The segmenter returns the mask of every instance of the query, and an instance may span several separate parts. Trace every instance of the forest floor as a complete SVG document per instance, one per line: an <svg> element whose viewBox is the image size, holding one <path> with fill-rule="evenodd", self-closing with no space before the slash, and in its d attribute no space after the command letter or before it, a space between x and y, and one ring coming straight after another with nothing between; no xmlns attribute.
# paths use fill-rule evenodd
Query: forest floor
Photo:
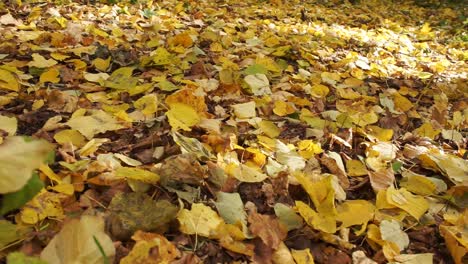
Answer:
<svg viewBox="0 0 468 264"><path fill-rule="evenodd" d="M466 263L468 246L468 162L467 7L463 3L418 5L410 1L362 0L353 4L346 1L184 1L166 0L112 5L34 1L0 5L0 203L0 262L17 263L350 263Z"/></svg>

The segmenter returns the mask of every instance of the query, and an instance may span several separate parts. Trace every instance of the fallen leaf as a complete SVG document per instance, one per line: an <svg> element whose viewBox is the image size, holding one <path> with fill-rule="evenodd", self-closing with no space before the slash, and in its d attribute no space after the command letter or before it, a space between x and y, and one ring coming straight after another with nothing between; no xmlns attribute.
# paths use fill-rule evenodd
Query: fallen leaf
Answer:
<svg viewBox="0 0 468 264"><path fill-rule="evenodd" d="M188 105L180 103L173 103L170 108L166 113L166 115L172 128L172 130L176 131L180 129L187 131L190 131L192 127L199 123L201 119L199 115L195 110L195 109Z"/></svg>
<svg viewBox="0 0 468 264"><path fill-rule="evenodd" d="M399 247L400 251L404 250L409 244L409 238L407 234L403 231L402 232L400 223L394 220L383 220L380 224L380 230L381 236L383 240L393 242Z"/></svg>
<svg viewBox="0 0 468 264"><path fill-rule="evenodd" d="M305 248L307 249L299 250L292 250L291 253L294 259L297 264L315 264L313 256L311 253L309 248Z"/></svg>
<svg viewBox="0 0 468 264"><path fill-rule="evenodd" d="M213 210L209 207L203 204L199 203L193 203L191 210L183 209L178 213L177 218L180 224L180 231L186 234L194 235L198 235L206 237L211 237L216 235L216 231L219 225L220 225L224 222L222 218Z"/></svg>
<svg viewBox="0 0 468 264"><path fill-rule="evenodd" d="M429 203L424 198L410 193L405 188L401 188L397 190L392 186L387 189L387 193L386 195L388 203L397 207L405 211L415 218L419 220L423 214L427 211L429 207Z"/></svg>
<svg viewBox="0 0 468 264"><path fill-rule="evenodd" d="M131 237L136 243L128 254L128 255L121 259L120 264L146 263L151 264L168 263L176 259L180 253L178 249L170 242L163 236L158 234L152 233L143 232L139 230Z"/></svg>
<svg viewBox="0 0 468 264"><path fill-rule="evenodd" d="M57 63L58 62L53 59L46 59L41 55L37 53L34 53L30 56L32 56L33 60L28 63L29 68L30 67L43 68L48 68L53 66L57 64Z"/></svg>
<svg viewBox="0 0 468 264"><path fill-rule="evenodd" d="M20 87L20 85L17 79L13 73L9 71L2 69L0 69L0 89L4 89L12 91L19 91Z"/></svg>
<svg viewBox="0 0 468 264"><path fill-rule="evenodd" d="M115 249L112 240L104 231L104 219L100 217L84 215L79 219L73 219L67 222L60 231L49 243L41 253L40 258L50 264L71 263L82 263L93 264L102 263L105 261L112 261L115 254Z"/></svg>
<svg viewBox="0 0 468 264"><path fill-rule="evenodd" d="M93 138L97 134L120 129L124 127L114 118L114 117L101 110L89 110L90 115L84 116L72 116L66 124L73 129L78 131L89 140Z"/></svg>
<svg viewBox="0 0 468 264"><path fill-rule="evenodd" d="M13 136L15 135L17 130L18 124L17 118L15 117L11 117L0 115L0 130L6 131L8 135Z"/></svg>
<svg viewBox="0 0 468 264"><path fill-rule="evenodd" d="M277 250L280 246L282 242L287 236L287 231L286 227L282 224L277 219L270 215L264 215L257 213L256 209L251 202L252 207L246 206L249 211L248 220L249 224L249 228L253 235L257 236L262 240L264 244L273 249Z"/></svg>
<svg viewBox="0 0 468 264"><path fill-rule="evenodd" d="M114 197L109 205L109 209L111 213L108 220L110 231L113 235L121 239L127 239L138 230L141 230L147 232L158 231L163 232L171 221L175 219L178 210L177 206L173 205L169 202L164 200L155 201L149 196L143 193L122 193Z"/></svg>
<svg viewBox="0 0 468 264"><path fill-rule="evenodd" d="M33 171L39 167L44 162L48 155L53 149L53 145L44 140L39 140L29 139L18 136L4 138L4 142L0 146L0 194L3 194L17 191L24 187L31 177Z"/></svg>

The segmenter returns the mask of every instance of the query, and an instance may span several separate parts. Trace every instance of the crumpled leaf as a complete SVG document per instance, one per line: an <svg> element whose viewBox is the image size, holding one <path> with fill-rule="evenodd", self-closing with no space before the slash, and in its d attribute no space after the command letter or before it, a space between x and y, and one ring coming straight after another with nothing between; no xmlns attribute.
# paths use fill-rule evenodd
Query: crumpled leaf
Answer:
<svg viewBox="0 0 468 264"><path fill-rule="evenodd" d="M140 230L148 232L155 231L164 231L168 223L175 219L178 209L176 206L165 200L155 201L149 196L143 193L122 193L115 196L112 200L109 206L111 213L108 219L111 233L117 237L122 239L126 239L133 235L135 231Z"/></svg>
<svg viewBox="0 0 468 264"><path fill-rule="evenodd" d="M223 219L213 210L209 207L203 204L199 203L193 203L191 210L183 209L178 213L177 218L180 224L180 231L186 234L194 235L198 235L206 237L211 237L216 235L216 231L219 225L223 224Z"/></svg>
<svg viewBox="0 0 468 264"><path fill-rule="evenodd" d="M173 134L173 138L176 143L180 146L183 153L189 153L196 156L200 161L206 161L212 159L214 159L214 155L197 139L195 138L191 138L183 136L183 135L176 131L174 131Z"/></svg>
<svg viewBox="0 0 468 264"><path fill-rule="evenodd" d="M111 131L118 130L124 127L118 122L116 118L101 110L89 110L90 115L84 116L72 116L66 124L73 129L78 131L89 140L93 138L96 134L103 133L107 131Z"/></svg>
<svg viewBox="0 0 468 264"><path fill-rule="evenodd" d="M277 250L274 251L272 257L272 262L275 264L295 264L295 262L291 253L287 246L283 243L285 242L281 242Z"/></svg>
<svg viewBox="0 0 468 264"><path fill-rule="evenodd" d="M207 176L206 170L199 162L193 154L188 153L170 157L165 160L159 169L158 172L161 178L161 185L165 187L175 187L182 184L186 184L201 185L204 180Z"/></svg>
<svg viewBox="0 0 468 264"><path fill-rule="evenodd" d="M131 250L128 255L121 259L120 263L123 264L145 263L150 264L169 263L172 261L180 254L178 249L170 242L163 236L158 234L152 233L143 232L139 230L131 237L136 243Z"/></svg>
<svg viewBox="0 0 468 264"><path fill-rule="evenodd" d="M66 223L61 230L49 243L41 253L40 258L50 264L72 263L93 264L103 263L105 257L112 261L115 254L115 249L112 240L104 231L104 218L97 216L84 215L79 219L73 219ZM105 254L104 257L101 248ZM99 242L99 246L95 241Z"/></svg>
<svg viewBox="0 0 468 264"><path fill-rule="evenodd" d="M44 140L36 140L28 139L18 136L6 137L0 147L0 194L3 194L17 191L24 187L31 177L33 171L39 167L44 162L48 155L53 149L53 145Z"/></svg>
<svg viewBox="0 0 468 264"><path fill-rule="evenodd" d="M257 236L262 240L264 244L273 249L278 249L280 245L287 236L287 230L285 226L276 218L270 215L265 215L257 213L256 207L253 203L249 202L246 207L249 211L248 220L249 224L249 228L253 235Z"/></svg>
<svg viewBox="0 0 468 264"><path fill-rule="evenodd" d="M292 250L291 253L294 259L297 264L315 264L313 256L311 253L309 248L305 248L307 249L299 250Z"/></svg>
<svg viewBox="0 0 468 264"><path fill-rule="evenodd" d="M35 224L40 221L48 217L63 218L64 216L63 210L61 202L67 196L60 193L47 192L44 189L38 194L24 206L21 210L20 215L21 221L27 224Z"/></svg>

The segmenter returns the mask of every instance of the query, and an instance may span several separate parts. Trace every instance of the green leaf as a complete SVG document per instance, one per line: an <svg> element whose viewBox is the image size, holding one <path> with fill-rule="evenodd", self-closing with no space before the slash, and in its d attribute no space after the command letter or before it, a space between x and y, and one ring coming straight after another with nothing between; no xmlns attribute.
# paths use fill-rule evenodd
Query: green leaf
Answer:
<svg viewBox="0 0 468 264"><path fill-rule="evenodd" d="M32 257L28 256L21 252L11 252L7 257L7 263L10 264L46 264L48 263L36 257Z"/></svg>
<svg viewBox="0 0 468 264"><path fill-rule="evenodd" d="M259 74L267 74L268 72L267 68L264 66L260 64L253 64L245 69L244 72L246 75Z"/></svg>
<svg viewBox="0 0 468 264"><path fill-rule="evenodd" d="M16 225L8 221L4 220L0 220L0 249L4 248L5 246L22 238L24 234L28 232L30 228L23 227L19 227Z"/></svg>
<svg viewBox="0 0 468 264"><path fill-rule="evenodd" d="M178 209L178 207L165 200L155 201L149 196L143 193L122 193L113 198L109 207L111 214L108 220L111 233L120 239L127 239L138 230L149 232L155 231L162 232L167 228L168 223L175 219Z"/></svg>
<svg viewBox="0 0 468 264"><path fill-rule="evenodd" d="M399 172L401 170L403 163L399 161L396 161L392 163L392 168L395 173Z"/></svg>
<svg viewBox="0 0 468 264"><path fill-rule="evenodd" d="M19 208L25 204L33 198L44 186L43 182L39 178L38 173L33 173L33 176L29 180L25 186L20 190L12 193L8 193L3 196L2 203L0 207L0 215L3 215L8 212Z"/></svg>

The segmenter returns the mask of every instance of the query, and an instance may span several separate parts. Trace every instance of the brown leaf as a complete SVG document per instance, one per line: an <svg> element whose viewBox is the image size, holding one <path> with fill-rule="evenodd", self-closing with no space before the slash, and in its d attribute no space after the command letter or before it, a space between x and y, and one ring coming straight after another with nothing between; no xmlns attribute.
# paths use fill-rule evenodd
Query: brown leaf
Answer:
<svg viewBox="0 0 468 264"><path fill-rule="evenodd" d="M249 211L248 221L250 225L249 228L252 233L257 236L262 240L264 244L273 249L277 249L281 243L287 236L287 230L285 226L279 222L279 220L273 216L269 215L258 214L255 206L253 203L247 202L246 207Z"/></svg>
<svg viewBox="0 0 468 264"><path fill-rule="evenodd" d="M393 172L392 168L387 168L389 169L377 171L379 172L368 171L368 173L370 180L372 188L376 191L387 189L388 187L392 185L395 180L394 172Z"/></svg>

